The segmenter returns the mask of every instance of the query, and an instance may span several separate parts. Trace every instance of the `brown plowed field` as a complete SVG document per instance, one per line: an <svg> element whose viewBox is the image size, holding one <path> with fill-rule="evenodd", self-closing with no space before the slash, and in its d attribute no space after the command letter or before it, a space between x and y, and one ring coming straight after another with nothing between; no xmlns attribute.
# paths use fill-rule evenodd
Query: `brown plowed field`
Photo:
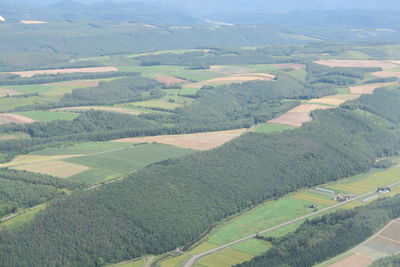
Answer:
<svg viewBox="0 0 400 267"><path fill-rule="evenodd" d="M279 117L278 117L267 122L272 123L273 123L292 126L299 127L304 123L312 120L312 116L311 118L310 113L311 112L318 109L327 109L332 108L329 106L314 104L303 104L296 107L284 114Z"/></svg>
<svg viewBox="0 0 400 267"><path fill-rule="evenodd" d="M125 108L113 107L106 107L88 106L81 106L77 107L70 107L53 109L52 111L61 111L66 112L64 111L75 112L82 112L92 110L108 111L113 112L126 114L133 115L138 115L143 113L143 112L135 110Z"/></svg>
<svg viewBox="0 0 400 267"><path fill-rule="evenodd" d="M359 95L368 94L372 94L377 88L391 85L394 83L378 83L376 84L367 84L356 86L352 86L348 88L350 88L351 94Z"/></svg>
<svg viewBox="0 0 400 267"><path fill-rule="evenodd" d="M36 121L30 118L23 116L15 114L7 113L0 113L0 124L9 123L16 123L20 124L27 123L31 123L36 122Z"/></svg>
<svg viewBox="0 0 400 267"><path fill-rule="evenodd" d="M359 254L354 254L340 261L333 264L329 265L329 267L366 267L368 266L374 262L374 260L363 255Z"/></svg>
<svg viewBox="0 0 400 267"><path fill-rule="evenodd" d="M372 75L383 78L390 77L395 77L400 78L400 72L398 71L379 71L381 72L376 72L372 73Z"/></svg>
<svg viewBox="0 0 400 267"><path fill-rule="evenodd" d="M118 69L114 67L95 67L91 68L81 68L61 69L41 70L30 71L10 72L8 73L19 75L22 77L26 77L28 78L38 74L49 74L47 75L55 74L76 73L90 73L107 72L111 72L118 71Z"/></svg>
<svg viewBox="0 0 400 267"><path fill-rule="evenodd" d="M273 64L271 65L277 67L281 68L285 68L300 69L305 69L306 67L306 65L304 64L297 64L291 63L287 63L285 64Z"/></svg>
<svg viewBox="0 0 400 267"><path fill-rule="evenodd" d="M388 226L390 227L385 228L380 234L380 236L382 236L386 238L389 238L398 242L400 242L400 223L396 221L393 222L393 223Z"/></svg>
<svg viewBox="0 0 400 267"><path fill-rule="evenodd" d="M156 79L159 82L164 84L168 86L179 84L186 83L189 81L181 79L175 77L165 76L157 76Z"/></svg>
<svg viewBox="0 0 400 267"><path fill-rule="evenodd" d="M11 96L24 94L24 93L9 89L4 88L0 88L0 97L2 97Z"/></svg>
<svg viewBox="0 0 400 267"><path fill-rule="evenodd" d="M383 69L384 70L399 67L399 65L392 61L388 60L317 60L319 61L315 61L315 63L328 66L331 67L357 67L364 68L375 67L379 67Z"/></svg>
<svg viewBox="0 0 400 267"><path fill-rule="evenodd" d="M124 142L147 143L158 143L171 145L183 148L187 148L197 150L201 150L203 151L212 149L220 146L238 137L244 133L248 131L248 129L239 129L235 130L224 131L214 132L210 132L190 134L175 135L171 135L153 136L147 137L127 138L123 139L115 140L115 142Z"/></svg>

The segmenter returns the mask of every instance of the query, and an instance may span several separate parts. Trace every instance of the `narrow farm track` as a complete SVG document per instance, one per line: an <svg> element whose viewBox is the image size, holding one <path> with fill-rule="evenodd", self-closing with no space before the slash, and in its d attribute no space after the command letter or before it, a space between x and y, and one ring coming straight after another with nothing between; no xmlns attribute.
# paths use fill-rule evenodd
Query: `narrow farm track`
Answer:
<svg viewBox="0 0 400 267"><path fill-rule="evenodd" d="M351 199L334 205L320 210L316 212L306 215L297 218L278 225L248 236L226 244L199 254L193 256L183 267L190 267L194 265L199 259L217 252L224 249L232 246L247 240L254 238L258 235L260 235L277 230L284 227L311 217L325 212L334 209L338 208L352 202L362 199L371 195L376 194L375 190L367 193L363 194ZM387 186L390 187L394 187L400 185L400 182L398 182Z"/></svg>

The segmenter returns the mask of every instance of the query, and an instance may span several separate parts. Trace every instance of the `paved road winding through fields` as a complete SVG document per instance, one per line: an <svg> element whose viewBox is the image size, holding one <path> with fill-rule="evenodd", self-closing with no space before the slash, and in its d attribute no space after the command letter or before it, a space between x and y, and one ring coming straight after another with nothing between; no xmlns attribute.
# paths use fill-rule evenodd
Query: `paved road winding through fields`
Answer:
<svg viewBox="0 0 400 267"><path fill-rule="evenodd" d="M366 193L344 202L339 203L329 207L325 208L313 213L299 217L281 224L253 234L248 236L226 244L199 254L193 256L183 267L191 267L201 258L219 251L237 244L242 242L256 237L256 236L277 230L281 228L308 218L342 206L347 204L364 198L370 195L376 194L376 191L373 191ZM387 186L392 187L400 185L400 182L398 182Z"/></svg>

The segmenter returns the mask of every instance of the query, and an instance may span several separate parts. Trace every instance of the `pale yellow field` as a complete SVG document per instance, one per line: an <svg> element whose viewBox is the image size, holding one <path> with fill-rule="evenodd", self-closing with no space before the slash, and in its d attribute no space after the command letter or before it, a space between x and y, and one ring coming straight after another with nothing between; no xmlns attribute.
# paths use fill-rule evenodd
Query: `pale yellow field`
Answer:
<svg viewBox="0 0 400 267"><path fill-rule="evenodd" d="M371 174L368 178L358 181L343 184L327 186L332 189L341 190L358 194L366 193L375 190L379 187L384 186L395 183L400 181L400 167L395 167L387 170L383 172L375 173Z"/></svg>
<svg viewBox="0 0 400 267"><path fill-rule="evenodd" d="M310 113L311 112L318 109L327 109L332 108L329 106L313 104L303 104L301 105L296 107L284 114L279 117L278 117L267 122L272 123L273 123L299 127L304 123L312 120L312 116L311 118Z"/></svg>
<svg viewBox="0 0 400 267"><path fill-rule="evenodd" d="M306 102L312 104L314 103L317 104L324 104L333 105L337 106L342 104L347 101L355 99L359 97L359 95L345 94L337 94L339 95L335 95L323 97L318 99L313 99Z"/></svg>
<svg viewBox="0 0 400 267"><path fill-rule="evenodd" d="M199 89L207 85L226 85L234 83L242 83L250 81L261 80L272 80L275 76L270 74L260 73L247 73L245 74L236 74L231 76L218 78L213 79L198 83L185 84L183 87L186 88L190 88Z"/></svg>
<svg viewBox="0 0 400 267"><path fill-rule="evenodd" d="M94 67L92 68L86 68L56 69L44 70L26 71L14 72L10 72L8 73L19 75L22 77L26 77L28 78L38 74L45 74L49 75L53 74L78 73L90 73L107 72L111 72L118 71L118 69L114 67Z"/></svg>
<svg viewBox="0 0 400 267"><path fill-rule="evenodd" d="M188 148L198 150L209 150L220 146L238 137L249 130L246 129L237 129L239 130L234 130L214 132L197 133L193 134L169 135L153 136L145 137L141 137L118 139L113 142L146 143L152 143L154 142L158 143L171 145L183 148Z"/></svg>
<svg viewBox="0 0 400 267"><path fill-rule="evenodd" d="M21 115L8 113L0 113L0 124L15 123L23 124L24 123L31 123L36 122L36 121L32 119Z"/></svg>
<svg viewBox="0 0 400 267"><path fill-rule="evenodd" d="M351 92L351 94L361 95L366 94L372 94L375 90L376 89L382 87L393 85L395 83L376 83L374 84L366 84L357 86L353 86L349 87Z"/></svg>
<svg viewBox="0 0 400 267"><path fill-rule="evenodd" d="M325 198L312 195L303 192L301 193L295 194L291 197L293 198L308 201L313 202L317 204L329 205L333 205L337 203L336 202Z"/></svg>
<svg viewBox="0 0 400 267"><path fill-rule="evenodd" d="M36 163L50 161L55 161L63 159L81 156L81 155L76 154L78 155L57 155L53 156L43 155L23 155L15 157L11 162L0 164L0 168L11 167L15 167L20 166L26 164Z"/></svg>
<svg viewBox="0 0 400 267"><path fill-rule="evenodd" d="M399 66L396 62L388 60L319 60L315 62L315 63L328 66L331 67L357 67L361 68L378 67L382 68L383 70L395 68Z"/></svg>
<svg viewBox="0 0 400 267"><path fill-rule="evenodd" d="M62 178L67 178L88 170L89 170L89 167L82 165L67 162L59 161L48 161L44 162L40 162L13 167L13 169L29 171L35 173L46 174Z"/></svg>
<svg viewBox="0 0 400 267"><path fill-rule="evenodd" d="M2 88L0 88L0 97L2 97L11 96L24 94L24 93L10 89Z"/></svg>

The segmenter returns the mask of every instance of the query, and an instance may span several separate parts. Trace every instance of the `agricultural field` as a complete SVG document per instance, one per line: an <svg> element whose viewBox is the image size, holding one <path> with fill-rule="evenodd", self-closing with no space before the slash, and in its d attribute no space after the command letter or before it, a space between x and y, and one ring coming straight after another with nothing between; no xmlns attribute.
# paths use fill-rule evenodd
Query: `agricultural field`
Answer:
<svg viewBox="0 0 400 267"><path fill-rule="evenodd" d="M30 123L36 122L37 121L33 119L19 114L5 113L0 113L0 124L15 123L19 124Z"/></svg>
<svg viewBox="0 0 400 267"><path fill-rule="evenodd" d="M0 165L0 167L8 167L13 169L22 170L38 173L47 174L73 181L91 184L119 177L138 170L150 164L172 158L187 155L195 151L166 145L152 144L119 143L117 142L89 142L66 147L50 148L41 151L37 151L29 155L25 156L16 157L12 162Z"/></svg>
<svg viewBox="0 0 400 267"><path fill-rule="evenodd" d="M313 209L309 207L314 204L318 206L318 209L331 206L339 202L334 201L335 195L346 192L349 193L364 193L372 191L381 186L385 186L400 181L400 168L397 164L399 159L393 158L394 166L388 169L373 169L366 173L361 174L315 188L311 188L294 193L288 195L275 201L269 201L237 216L222 222L215 228L193 248L186 252L183 256L171 257L161 262L167 264L164 266L181 266L187 260L189 255L196 255L216 247L269 228L291 219L299 217L306 214L313 214ZM196 266L231 266L228 264L237 264L243 262L242 255L248 255L252 257L259 255L267 251L270 247L270 243L255 239L251 239L235 245L230 248L205 257L198 261ZM267 236L280 237L296 230L304 220L302 220L265 234L262 236ZM351 202L341 207L341 209L349 209L368 204L362 200ZM391 236L395 235L400 232L400 228L389 228L384 233L390 232ZM350 263L357 258L354 253L349 253L344 256L342 254L340 260L352 256ZM393 193L381 196L394 196L398 190L400 193L400 186L393 187ZM329 212L333 212L339 209L336 208L315 216L320 216ZM330 265L320 265L325 267L338 262L337 261L329 261ZM228 260L226 255L231 255ZM359 188L363 188L363 190L356 190ZM379 199L379 196L373 200Z"/></svg>
<svg viewBox="0 0 400 267"><path fill-rule="evenodd" d="M209 150L220 146L238 137L247 131L247 129L239 129L237 130L232 130L216 132L210 132L190 134L172 135L153 136L147 137L142 137L128 138L116 140L113 142L144 143L157 143L166 144L178 147L183 148L198 150Z"/></svg>
<svg viewBox="0 0 400 267"><path fill-rule="evenodd" d="M203 258L199 260L196 266L207 266L224 267L228 267L232 266L236 264L242 263L251 259L252 255L247 254L240 251L234 250L236 249L227 248L209 256Z"/></svg>
<svg viewBox="0 0 400 267"><path fill-rule="evenodd" d="M392 221L381 230L373 236L361 244L349 251L343 254L329 260L321 264L317 265L317 267L351 267L355 266L360 267L366 267L375 261L381 258L389 256L396 255L400 253L400 220L398 219Z"/></svg>
<svg viewBox="0 0 400 267"><path fill-rule="evenodd" d="M319 60L315 62L315 63L328 66L331 67L355 67L362 68L379 67L383 69L383 70L392 69L398 67L399 67L399 65L396 61L388 60Z"/></svg>
<svg viewBox="0 0 400 267"><path fill-rule="evenodd" d="M376 89L382 87L393 85L393 83L379 83L375 84L367 84L355 86L349 86L351 94L358 95L368 94L372 94L375 90Z"/></svg>
<svg viewBox="0 0 400 267"><path fill-rule="evenodd" d="M79 114L68 112L62 112L42 111L28 111L26 112L17 112L13 114L15 114L23 116L31 119L35 121L44 122L48 122L56 120L72 120L78 117L80 115Z"/></svg>
<svg viewBox="0 0 400 267"><path fill-rule="evenodd" d="M81 73L94 73L107 72L111 72L118 71L118 69L114 67L95 67L93 68L84 68L64 69L60 69L42 70L28 71L10 72L8 73L18 75L22 77L29 78L35 75L45 75L60 74Z"/></svg>
<svg viewBox="0 0 400 267"><path fill-rule="evenodd" d="M294 129L294 127L287 125L276 124L268 123L263 123L258 125L257 125L255 129L255 132L259 133L263 133L267 134L275 132L282 132L282 131Z"/></svg>
<svg viewBox="0 0 400 267"><path fill-rule="evenodd" d="M308 122L312 120L312 118L310 115L311 112L318 109L328 109L333 107L331 106L316 104L303 104L296 107L284 114L280 116L269 121L268 120L269 123L286 125L296 127L300 127L304 123Z"/></svg>

